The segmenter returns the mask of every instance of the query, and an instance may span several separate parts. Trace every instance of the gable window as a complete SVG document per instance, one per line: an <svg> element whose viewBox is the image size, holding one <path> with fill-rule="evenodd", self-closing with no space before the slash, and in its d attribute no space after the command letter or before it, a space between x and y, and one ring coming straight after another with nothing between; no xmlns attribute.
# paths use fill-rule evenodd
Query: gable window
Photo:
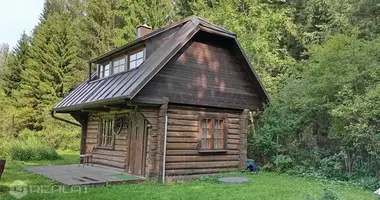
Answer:
<svg viewBox="0 0 380 200"><path fill-rule="evenodd" d="M199 120L199 134L200 142L198 148L199 146L199 151L217 151L226 150L226 118L224 117L202 116L201 116Z"/></svg>
<svg viewBox="0 0 380 200"><path fill-rule="evenodd" d="M113 60L113 74L114 74L125 71L125 67L126 69L125 65L126 63L124 55L123 57L118 58Z"/></svg>
<svg viewBox="0 0 380 200"><path fill-rule="evenodd" d="M144 59L144 50L140 50L142 51L139 51L135 53L129 55L129 70L136 68L141 65Z"/></svg>
<svg viewBox="0 0 380 200"><path fill-rule="evenodd" d="M114 120L109 118L105 119L101 119L100 122L100 133L99 146L112 148L114 144L114 137L113 130Z"/></svg>

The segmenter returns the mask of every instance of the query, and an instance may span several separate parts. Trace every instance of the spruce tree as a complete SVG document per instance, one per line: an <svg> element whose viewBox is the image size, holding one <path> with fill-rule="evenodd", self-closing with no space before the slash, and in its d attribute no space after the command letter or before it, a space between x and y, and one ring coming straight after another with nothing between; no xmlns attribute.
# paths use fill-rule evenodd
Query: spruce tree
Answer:
<svg viewBox="0 0 380 200"><path fill-rule="evenodd" d="M100 0L96 1L89 1L86 8L85 16L80 19L76 26L76 35L78 39L79 51L79 57L84 60L89 60L106 52L114 48L115 46L112 40L114 33L113 34L114 26L114 6L112 2L107 0Z"/></svg>
<svg viewBox="0 0 380 200"><path fill-rule="evenodd" d="M18 97L17 107L19 107L26 125L28 128L38 130L42 128L41 124L49 108L72 89L79 81L82 77L81 74L84 70L77 67L77 49L75 45L76 39L70 24L70 17L68 13L60 14L53 13L48 16L45 22L36 29L29 55L28 66L22 75L21 90L17 93Z"/></svg>
<svg viewBox="0 0 380 200"><path fill-rule="evenodd" d="M29 52L30 46L30 37L24 32L21 36L20 40L18 42L14 48L13 51L7 60L7 65L4 69L4 73L2 75L2 87L4 91L4 92L8 97L12 97L12 92L20 89L21 75L24 70L25 70Z"/></svg>
<svg viewBox="0 0 380 200"><path fill-rule="evenodd" d="M116 45L119 46L136 39L136 27L140 25L146 24L150 26L154 30L162 27L168 25L171 21L176 21L180 18L176 14L176 4L171 0L119 0L116 5L115 16L115 30L116 34L113 40Z"/></svg>

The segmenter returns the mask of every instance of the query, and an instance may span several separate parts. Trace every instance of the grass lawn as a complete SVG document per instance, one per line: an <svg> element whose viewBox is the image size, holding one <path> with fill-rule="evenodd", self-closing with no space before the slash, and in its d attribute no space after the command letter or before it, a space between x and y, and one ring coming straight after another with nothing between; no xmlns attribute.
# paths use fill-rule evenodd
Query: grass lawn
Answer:
<svg viewBox="0 0 380 200"><path fill-rule="evenodd" d="M224 184L220 184L216 182L216 177L206 178L202 178L198 180L182 182L175 182L164 185L158 184L153 181L149 181L138 184L114 185L99 187L82 188L81 194L78 189L71 192L71 188L44 194L38 193L29 193L21 199L46 199L50 200L55 199L87 199L91 200L98 199L162 199L171 199L175 200L186 199L198 199L202 200L209 199L247 199L252 200L257 199L262 200L297 199L306 200L308 195L320 198L325 188L333 191L342 199L358 200L365 199L376 199L375 195L370 191L362 190L356 187L316 180L293 177L281 174L261 172L257 174L235 173L232 175L244 176L250 179L248 183L236 185ZM52 161L24 162L14 161L7 162L5 171L0 182L0 199L16 199L9 194L9 187L15 180L20 180L29 185L44 185L45 191L49 191L52 186L57 189L57 183L37 175L32 174L23 170L23 166L43 165L72 164L78 162L78 155L70 152L59 152L64 156L64 160Z"/></svg>

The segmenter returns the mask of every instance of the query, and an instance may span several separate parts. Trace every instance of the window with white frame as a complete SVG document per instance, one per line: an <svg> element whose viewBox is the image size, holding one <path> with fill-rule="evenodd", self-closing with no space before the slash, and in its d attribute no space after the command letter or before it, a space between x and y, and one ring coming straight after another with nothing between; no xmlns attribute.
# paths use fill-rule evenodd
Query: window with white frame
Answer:
<svg viewBox="0 0 380 200"><path fill-rule="evenodd" d="M141 65L144 60L144 50L142 50L133 54L129 55L129 70L136 68Z"/></svg>
<svg viewBox="0 0 380 200"><path fill-rule="evenodd" d="M103 78L109 76L110 74L110 64L108 63L104 64L99 64L98 67L99 74L99 78Z"/></svg>
<svg viewBox="0 0 380 200"><path fill-rule="evenodd" d="M114 74L125 71L126 67L126 63L125 59L126 60L125 56L124 56L113 60L113 74Z"/></svg>

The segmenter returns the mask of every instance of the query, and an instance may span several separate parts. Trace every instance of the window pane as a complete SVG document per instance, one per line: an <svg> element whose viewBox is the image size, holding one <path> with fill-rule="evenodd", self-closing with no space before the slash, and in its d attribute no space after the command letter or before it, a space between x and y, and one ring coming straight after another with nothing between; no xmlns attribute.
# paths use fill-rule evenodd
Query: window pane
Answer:
<svg viewBox="0 0 380 200"><path fill-rule="evenodd" d="M110 67L109 64L105 65L104 68L105 71L110 69L108 68Z"/></svg>
<svg viewBox="0 0 380 200"><path fill-rule="evenodd" d="M136 61L136 65L137 67L140 66L143 61L143 59L139 59Z"/></svg>
<svg viewBox="0 0 380 200"><path fill-rule="evenodd" d="M104 72L104 77L106 77L110 75L109 72L109 70L108 70Z"/></svg>
<svg viewBox="0 0 380 200"><path fill-rule="evenodd" d="M211 149L212 147L212 141L210 129L211 127L211 119L203 119L202 122L201 126L202 128L201 148L204 149Z"/></svg>
<svg viewBox="0 0 380 200"><path fill-rule="evenodd" d="M131 63L130 61L130 69L136 68L136 61L132 61Z"/></svg>
<svg viewBox="0 0 380 200"><path fill-rule="evenodd" d="M139 52L137 54L137 59L142 58L143 58L143 51Z"/></svg>
<svg viewBox="0 0 380 200"><path fill-rule="evenodd" d="M131 56L130 54L130 61L132 61L136 60L136 54L132 54Z"/></svg>
<svg viewBox="0 0 380 200"><path fill-rule="evenodd" d="M113 69L113 74L115 74L121 72L125 70L125 57L121 57L123 58L120 58L116 60L114 60L113 68L114 70Z"/></svg>

